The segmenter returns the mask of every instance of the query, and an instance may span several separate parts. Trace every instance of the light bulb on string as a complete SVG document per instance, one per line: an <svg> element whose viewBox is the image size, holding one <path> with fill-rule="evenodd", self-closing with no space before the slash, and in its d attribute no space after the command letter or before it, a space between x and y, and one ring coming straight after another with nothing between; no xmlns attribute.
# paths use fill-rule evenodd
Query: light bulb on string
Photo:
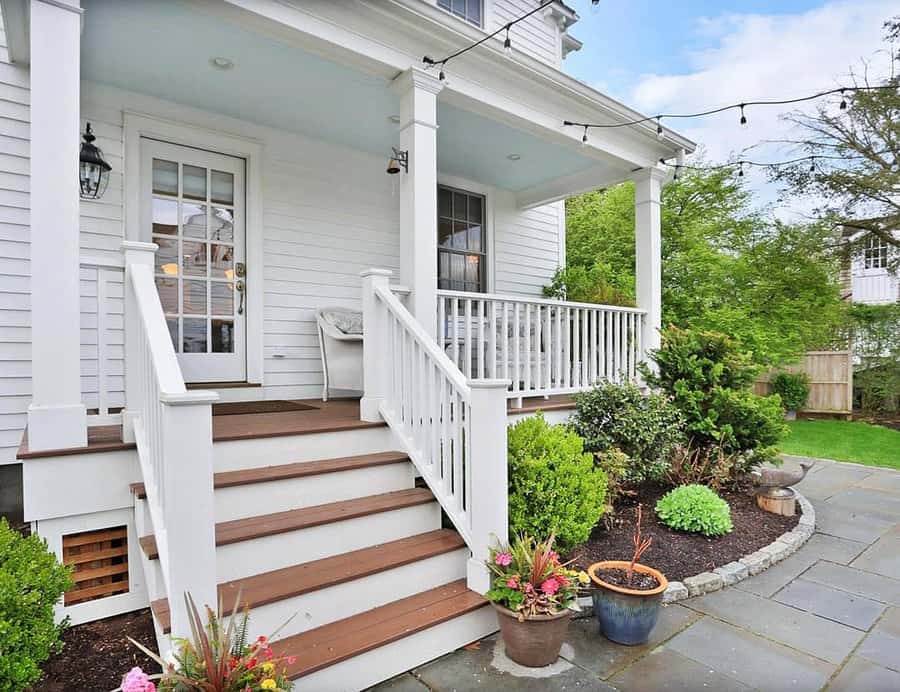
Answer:
<svg viewBox="0 0 900 692"><path fill-rule="evenodd" d="M677 181L679 179L679 175L680 165L676 164L673 177L673 180Z"/></svg>
<svg viewBox="0 0 900 692"><path fill-rule="evenodd" d="M739 168L738 177L744 177L743 161L739 162Z"/></svg>
<svg viewBox="0 0 900 692"><path fill-rule="evenodd" d="M661 123L661 117L657 115L657 138L660 140L664 139L664 132Z"/></svg>
<svg viewBox="0 0 900 692"><path fill-rule="evenodd" d="M439 73L439 80L445 84L445 86L448 82L443 67L444 69L444 63L441 63L441 67Z"/></svg>
<svg viewBox="0 0 900 692"><path fill-rule="evenodd" d="M740 110L741 114L740 119L740 124L742 127L746 127L748 123L747 118L744 111L745 104L740 104Z"/></svg>
<svg viewBox="0 0 900 692"><path fill-rule="evenodd" d="M594 14L598 14L599 12L599 4L600 4L599 0L591 0L591 13Z"/></svg>
<svg viewBox="0 0 900 692"><path fill-rule="evenodd" d="M847 110L848 105L845 96L845 90L842 89L840 93L841 93L841 99L839 107L840 110L843 111Z"/></svg>
<svg viewBox="0 0 900 692"><path fill-rule="evenodd" d="M509 31L510 33L510 26L511 25L507 24L506 29L506 34L504 42L504 51L507 57L511 57L511 41Z"/></svg>
<svg viewBox="0 0 900 692"><path fill-rule="evenodd" d="M588 142L588 127L586 126L585 125L583 135L581 140L582 146L586 146Z"/></svg>
<svg viewBox="0 0 900 692"><path fill-rule="evenodd" d="M809 171L810 173L814 173L816 169L815 166L815 157L812 157Z"/></svg>

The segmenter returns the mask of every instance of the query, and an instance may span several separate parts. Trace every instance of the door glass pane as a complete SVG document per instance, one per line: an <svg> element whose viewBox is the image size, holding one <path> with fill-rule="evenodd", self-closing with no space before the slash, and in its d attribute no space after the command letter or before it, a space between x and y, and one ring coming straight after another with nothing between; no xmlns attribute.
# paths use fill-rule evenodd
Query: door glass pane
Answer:
<svg viewBox="0 0 900 692"><path fill-rule="evenodd" d="M182 194L184 198L196 199L206 201L207 169L185 164L183 167L183 187Z"/></svg>
<svg viewBox="0 0 900 692"><path fill-rule="evenodd" d="M177 225L178 221L178 206L177 201L159 198L154 198L152 202L152 232L155 234L176 235L178 231Z"/></svg>
<svg viewBox="0 0 900 692"><path fill-rule="evenodd" d="M158 249L155 254L155 259L156 271L167 276L178 276L178 241L176 238L154 237L154 242L158 245Z"/></svg>
<svg viewBox="0 0 900 692"><path fill-rule="evenodd" d="M178 165L176 162L154 159L153 162L153 192L159 194L178 195Z"/></svg>
<svg viewBox="0 0 900 692"><path fill-rule="evenodd" d="M186 314L207 314L207 297L206 293L207 289L207 282L194 280L185 280L183 283L183 312Z"/></svg>
<svg viewBox="0 0 900 692"><path fill-rule="evenodd" d="M212 213L210 239L214 241L233 242L234 238L234 230L233 226L234 220L232 210L213 206Z"/></svg>
<svg viewBox="0 0 900 692"><path fill-rule="evenodd" d="M187 202L182 203L182 232L184 236L189 237L205 239L207 219L205 206Z"/></svg>
<svg viewBox="0 0 900 692"><path fill-rule="evenodd" d="M438 222L438 244L442 247L452 247L452 232L453 224L451 220L446 218L440 218Z"/></svg>
<svg viewBox="0 0 900 692"><path fill-rule="evenodd" d="M480 225L471 225L468 230L468 249L480 252L482 251L482 230Z"/></svg>
<svg viewBox="0 0 900 692"><path fill-rule="evenodd" d="M452 215L454 219L465 220L467 219L468 209L468 198L466 194L459 192L453 192L453 213Z"/></svg>
<svg viewBox="0 0 900 692"><path fill-rule="evenodd" d="M217 244L211 244L212 264L212 271L211 276L214 278L223 278L234 279L233 266L234 253L232 246Z"/></svg>
<svg viewBox="0 0 900 692"><path fill-rule="evenodd" d="M480 256L475 255L466 255L466 274L465 278L466 282L471 284L473 283L477 286L479 279Z"/></svg>
<svg viewBox="0 0 900 692"><path fill-rule="evenodd" d="M466 249L467 235L467 222L455 221L454 224L454 228L453 247L459 249Z"/></svg>
<svg viewBox="0 0 900 692"><path fill-rule="evenodd" d="M451 286L452 290L464 290L465 267L464 256L460 254L451 254Z"/></svg>
<svg viewBox="0 0 900 692"><path fill-rule="evenodd" d="M156 277L156 284L163 310L166 313L178 314L178 282L176 278L160 277Z"/></svg>
<svg viewBox="0 0 900 692"><path fill-rule="evenodd" d="M199 276L206 276L207 260L207 245L204 243L190 242L185 241L183 244L183 260L184 272L186 275Z"/></svg>
<svg viewBox="0 0 900 692"><path fill-rule="evenodd" d="M234 311L234 288L232 282L215 282L211 284L210 292L211 306L211 314L218 315L233 315Z"/></svg>
<svg viewBox="0 0 900 692"><path fill-rule="evenodd" d="M482 224L483 208L483 200L473 197L469 199L468 216L468 220L477 224Z"/></svg>
<svg viewBox="0 0 900 692"><path fill-rule="evenodd" d="M212 352L217 353L232 353L234 350L234 323L230 320L213 319L211 323L212 347Z"/></svg>
<svg viewBox="0 0 900 692"><path fill-rule="evenodd" d="M166 322L173 345L176 352L180 351L179 350L178 337L178 318L167 318Z"/></svg>
<svg viewBox="0 0 900 692"><path fill-rule="evenodd" d="M227 204L230 205L234 203L234 174L213 170L211 173L211 201L215 203Z"/></svg>
<svg viewBox="0 0 900 692"><path fill-rule="evenodd" d="M445 188L440 188L438 192L438 212L439 216L449 217L452 216L452 211L451 207L452 201L452 195L451 191Z"/></svg>
<svg viewBox="0 0 900 692"><path fill-rule="evenodd" d="M183 353L203 353L207 352L207 321L202 318L183 318Z"/></svg>

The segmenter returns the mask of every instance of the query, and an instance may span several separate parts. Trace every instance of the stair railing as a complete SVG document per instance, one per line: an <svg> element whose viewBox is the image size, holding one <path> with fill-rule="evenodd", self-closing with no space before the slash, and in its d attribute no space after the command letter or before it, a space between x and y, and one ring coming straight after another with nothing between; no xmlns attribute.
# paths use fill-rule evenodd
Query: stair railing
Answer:
<svg viewBox="0 0 900 692"><path fill-rule="evenodd" d="M154 280L154 256L157 246L150 243L127 242L122 245L125 256L125 284L126 408L123 414L123 438L136 443L159 560L171 612L171 631L174 637L191 634L183 595L189 592L198 605L217 606L211 403L219 397L212 391L187 391L180 369Z"/></svg>
<svg viewBox="0 0 900 692"><path fill-rule="evenodd" d="M371 269L363 273L364 395L360 405L363 420L385 420L404 446L407 454L472 553L467 568L468 588L483 594L490 588L490 577L484 565L490 546L498 540L505 541L508 533L507 440L506 380L468 380L389 288L390 270Z"/></svg>

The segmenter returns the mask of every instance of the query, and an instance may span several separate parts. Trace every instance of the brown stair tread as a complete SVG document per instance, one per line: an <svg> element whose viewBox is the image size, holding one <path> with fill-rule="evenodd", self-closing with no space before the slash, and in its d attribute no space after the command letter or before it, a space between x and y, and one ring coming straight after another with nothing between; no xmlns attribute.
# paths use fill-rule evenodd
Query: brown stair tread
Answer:
<svg viewBox="0 0 900 692"><path fill-rule="evenodd" d="M410 488L403 490L257 516L217 523L215 529L217 546L288 532L379 513L434 502L434 497L428 489ZM158 559L158 554L154 536L140 537L140 545L149 559Z"/></svg>
<svg viewBox="0 0 900 692"><path fill-rule="evenodd" d="M251 609L344 582L360 578L463 548L466 544L454 530L440 529L410 537L240 579L218 585L219 597L229 611L233 607L235 599L240 591L243 606L247 604ZM151 606L159 624L165 633L169 633L170 621L168 601L164 598L153 602Z"/></svg>
<svg viewBox="0 0 900 692"><path fill-rule="evenodd" d="M275 642L272 648L277 652L296 657L296 662L288 667L288 675L293 679L312 673L476 610L487 605L484 597L466 588L466 580L462 579L385 605Z"/></svg>
<svg viewBox="0 0 900 692"><path fill-rule="evenodd" d="M408 456L403 452L390 451L377 453L310 461L214 473L214 488L218 489L264 482L306 477L323 474L368 468L408 461ZM135 483L129 487L139 500L147 498L144 483Z"/></svg>

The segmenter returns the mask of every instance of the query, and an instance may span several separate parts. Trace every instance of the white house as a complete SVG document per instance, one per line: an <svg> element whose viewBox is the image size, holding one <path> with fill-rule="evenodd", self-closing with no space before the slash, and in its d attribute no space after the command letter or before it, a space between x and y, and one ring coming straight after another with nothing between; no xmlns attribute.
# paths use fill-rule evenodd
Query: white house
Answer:
<svg viewBox="0 0 900 692"><path fill-rule="evenodd" d="M256 633L268 633L296 614L277 636L299 658L292 671L302 689L361 689L485 635L497 626L481 595L489 583L482 563L491 540L506 533L506 429L507 421L603 378L631 377L660 324L660 190L668 172L657 162L692 151L694 143L653 123L584 132L562 121L616 124L641 115L563 73L563 57L582 45L568 33L578 15L562 2L549 2L510 29L511 53L504 52L505 32L435 68L422 61L450 56L540 6L534 0L2 0L4 39L0 60L0 464L21 464L25 518L76 571L77 584L59 608L76 623L151 605L162 648L169 632L186 633L184 592L207 604L242 591ZM543 301L540 291L565 258L565 197L628 180L636 181L637 309ZM319 401L323 378L314 311L327 305L363 309L364 327L363 397ZM79 168L80 143L88 122L111 172L103 195L91 200L97 180ZM385 173L394 147L399 173ZM244 401L236 410L213 405Z"/></svg>
<svg viewBox="0 0 900 692"><path fill-rule="evenodd" d="M896 252L885 240L865 231L851 232L846 228L843 238L844 242L859 244L863 246L850 259L842 272L842 283L845 299L851 302L867 304L886 304L900 301L900 283L896 271L891 271L892 252Z"/></svg>

